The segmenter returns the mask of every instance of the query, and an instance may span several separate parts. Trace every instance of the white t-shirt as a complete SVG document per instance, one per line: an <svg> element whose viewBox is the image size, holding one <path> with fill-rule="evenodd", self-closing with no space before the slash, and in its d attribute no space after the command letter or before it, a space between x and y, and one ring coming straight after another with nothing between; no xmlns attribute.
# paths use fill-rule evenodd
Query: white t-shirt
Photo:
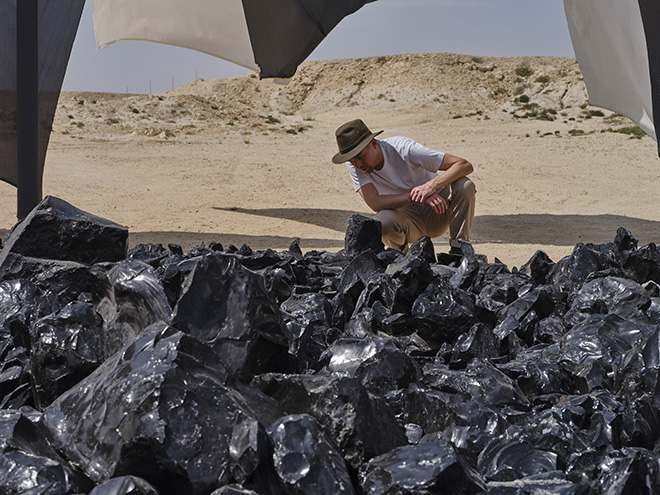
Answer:
<svg viewBox="0 0 660 495"><path fill-rule="evenodd" d="M384 167L380 170L375 170L370 174L360 171L348 162L345 163L354 185L355 192L368 183L373 183L381 195L407 193L413 188L426 182L437 176L437 172L444 158L444 153L432 149L424 146L410 138L404 137L392 137L377 141L381 147L384 159Z"/></svg>

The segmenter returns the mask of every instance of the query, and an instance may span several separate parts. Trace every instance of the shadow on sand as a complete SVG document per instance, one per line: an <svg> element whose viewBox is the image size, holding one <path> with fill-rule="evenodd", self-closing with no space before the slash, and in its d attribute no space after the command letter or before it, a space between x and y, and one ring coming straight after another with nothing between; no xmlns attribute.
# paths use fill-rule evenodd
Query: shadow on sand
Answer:
<svg viewBox="0 0 660 495"><path fill-rule="evenodd" d="M475 217L473 227L473 241L478 242L517 244L539 244L565 246L582 242L601 243L613 240L619 227L627 228L634 236L650 238L660 237L660 222L619 215L562 215L540 214L520 214L518 215L487 215ZM348 210L337 210L310 208L276 208L270 209L214 208L220 211L230 211L259 216L297 221L319 226L344 233L349 217L356 212Z"/></svg>
<svg viewBox="0 0 660 495"><path fill-rule="evenodd" d="M644 243L653 242L660 238L660 222L619 215L571 215L522 214L518 215L487 215L475 217L473 228L473 243L534 244L556 246L572 246L579 242L590 243L605 243L613 240L619 227L624 227ZM273 249L278 251L288 249L295 238L279 236L240 235L225 233L164 232L130 232L129 241L131 247L141 243L179 244L186 250L203 243L218 242L226 246L232 244L238 247L245 243L255 250ZM271 209L215 208L220 211L230 211L259 216L297 221L330 229L339 232L344 232L349 218L355 211L306 208L275 208ZM318 249L335 251L344 248L343 240L323 238L305 238L301 235L300 247L305 251ZM4 239L9 230L0 228L0 238Z"/></svg>
<svg viewBox="0 0 660 495"><path fill-rule="evenodd" d="M257 216L288 220L292 220L317 226L340 232L345 232L349 218L357 212L349 210L339 210L316 208L282 208L260 209L232 208L227 208L213 207L213 209L220 211L228 211ZM368 217L373 215L361 213Z"/></svg>
<svg viewBox="0 0 660 495"><path fill-rule="evenodd" d="M538 214L522 214L520 215L488 215L475 217L473 227L473 241L478 242L483 242L517 244L536 244L558 246L571 246L579 242L599 244L609 242L613 240L619 227L623 227L631 232L636 238L645 239L649 242L653 241L660 236L660 222L617 215L560 215Z"/></svg>

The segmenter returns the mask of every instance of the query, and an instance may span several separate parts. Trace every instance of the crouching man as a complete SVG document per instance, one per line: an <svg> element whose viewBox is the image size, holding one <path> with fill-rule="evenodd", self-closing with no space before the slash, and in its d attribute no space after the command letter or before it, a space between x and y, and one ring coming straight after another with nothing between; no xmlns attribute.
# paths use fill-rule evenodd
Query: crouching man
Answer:
<svg viewBox="0 0 660 495"><path fill-rule="evenodd" d="M466 177L474 170L472 164L465 159L428 148L408 137L392 137L381 140L375 138L384 131L372 133L361 119L348 122L337 129L336 136L339 151L332 159L333 163L339 164L345 162L355 188L369 207L376 212L376 219L382 223L383 244L406 253L408 246L424 235L434 238L449 232L450 254L462 254L458 240L469 241L474 214L476 189L473 182Z"/></svg>

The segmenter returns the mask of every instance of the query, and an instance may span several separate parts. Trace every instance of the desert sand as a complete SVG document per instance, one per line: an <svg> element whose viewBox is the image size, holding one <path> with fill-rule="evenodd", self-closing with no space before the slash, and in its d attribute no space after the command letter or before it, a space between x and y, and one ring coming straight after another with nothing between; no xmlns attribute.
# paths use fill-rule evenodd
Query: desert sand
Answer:
<svg viewBox="0 0 660 495"><path fill-rule="evenodd" d="M374 130L385 130L382 136L407 135L426 145L470 160L476 169L471 176L477 187L477 208L471 241L476 252L514 268L522 265L539 249L556 261L569 254L577 243L603 243L613 240L618 227L626 227L643 245L658 240L660 223L657 219L660 166L655 141L639 134L629 119L589 105L578 65L572 58L489 58L449 54L420 54L304 63L286 86L257 78L255 74L220 80L201 80L159 95L61 93L44 172L44 195L55 195L82 209L128 227L130 246L142 243L180 244L184 249L212 241L239 246L245 243L254 249L286 250L297 237L303 250L342 250L346 224L352 213L372 214L353 189L345 167L329 161L336 150L333 130L346 121L360 117ZM0 235L16 222L16 190L10 185L0 183ZM448 250L448 237L434 239L437 252Z"/></svg>

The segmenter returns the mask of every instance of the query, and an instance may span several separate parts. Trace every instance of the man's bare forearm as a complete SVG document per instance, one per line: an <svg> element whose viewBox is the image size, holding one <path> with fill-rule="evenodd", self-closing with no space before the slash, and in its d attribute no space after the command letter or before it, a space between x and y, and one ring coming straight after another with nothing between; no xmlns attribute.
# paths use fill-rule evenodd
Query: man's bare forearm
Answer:
<svg viewBox="0 0 660 495"><path fill-rule="evenodd" d="M369 184L358 190L367 205L375 212L390 209L397 209L411 204L410 198L408 193L386 195L382 195L377 192L375 186Z"/></svg>
<svg viewBox="0 0 660 495"><path fill-rule="evenodd" d="M474 169L471 163L464 159L460 159L429 181L430 185L436 190L447 185L451 184L457 180L472 173Z"/></svg>

